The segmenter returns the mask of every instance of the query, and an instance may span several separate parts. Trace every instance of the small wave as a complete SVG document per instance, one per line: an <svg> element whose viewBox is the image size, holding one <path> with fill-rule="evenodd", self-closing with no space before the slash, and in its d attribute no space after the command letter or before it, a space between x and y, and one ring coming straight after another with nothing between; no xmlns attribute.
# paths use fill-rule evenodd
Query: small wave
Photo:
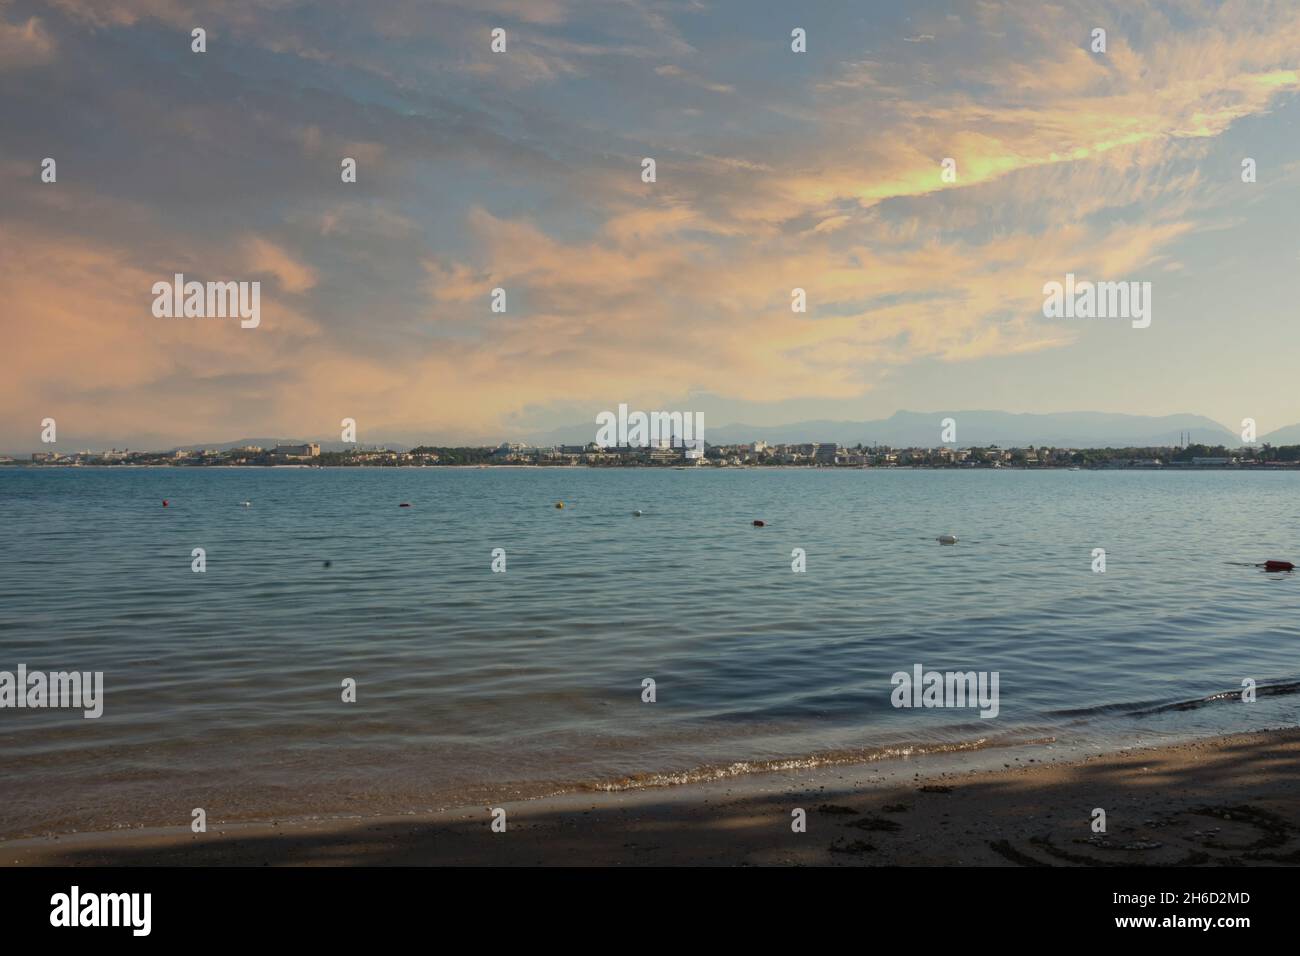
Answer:
<svg viewBox="0 0 1300 956"><path fill-rule="evenodd" d="M1029 738L1004 736L996 738L981 738L959 742L893 745L876 748L820 752L798 757L736 762L723 765L707 765L683 771L652 772L627 776L616 780L581 784L580 790L610 792L677 786L742 777L757 774L858 764L917 756L976 751L998 747L1043 745L1055 742L1056 737L1041 737Z"/></svg>
<svg viewBox="0 0 1300 956"><path fill-rule="evenodd" d="M1078 709L1051 711L1050 716L1070 718L1106 715L1115 715L1133 717L1144 717L1169 712L1194 710L1220 702L1240 700L1242 689L1236 688L1201 697L1182 700L1161 702L1153 701L1117 703ZM1300 692L1300 680L1257 685L1255 691L1257 697L1290 695Z"/></svg>

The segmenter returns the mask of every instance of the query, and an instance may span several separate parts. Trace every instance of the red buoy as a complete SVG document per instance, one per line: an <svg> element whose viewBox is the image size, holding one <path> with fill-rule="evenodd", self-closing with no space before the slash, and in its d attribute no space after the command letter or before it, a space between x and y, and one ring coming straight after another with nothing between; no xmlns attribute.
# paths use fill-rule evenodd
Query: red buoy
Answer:
<svg viewBox="0 0 1300 956"><path fill-rule="evenodd" d="M165 499L162 500L162 505L163 507L167 507L169 502Z"/></svg>
<svg viewBox="0 0 1300 956"><path fill-rule="evenodd" d="M761 520L755 520L751 523L756 527L765 527L765 522Z"/></svg>
<svg viewBox="0 0 1300 956"><path fill-rule="evenodd" d="M1273 560L1267 560L1264 565L1265 571L1290 571L1294 570L1294 564L1290 562Z"/></svg>

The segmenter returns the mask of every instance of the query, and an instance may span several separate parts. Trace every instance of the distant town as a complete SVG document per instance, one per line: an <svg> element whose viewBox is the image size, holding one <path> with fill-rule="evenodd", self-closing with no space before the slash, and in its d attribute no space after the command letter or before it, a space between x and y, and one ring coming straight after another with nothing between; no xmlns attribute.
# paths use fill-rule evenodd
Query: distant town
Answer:
<svg viewBox="0 0 1300 956"><path fill-rule="evenodd" d="M30 460L0 457L0 465L31 467L124 466L377 467L474 466L739 468L743 467L910 468L1115 469L1218 469L1267 470L1300 468L1300 445L1229 448L1188 443L1180 446L1113 448L1016 447L933 447L845 446L829 443L771 444L759 440L753 443L683 447L673 445L602 447L595 443L538 447L514 443L480 447L421 446L405 451L363 446L341 451L322 451L319 444L278 445L266 448L253 445L207 450L183 449L161 452L123 450L33 453Z"/></svg>

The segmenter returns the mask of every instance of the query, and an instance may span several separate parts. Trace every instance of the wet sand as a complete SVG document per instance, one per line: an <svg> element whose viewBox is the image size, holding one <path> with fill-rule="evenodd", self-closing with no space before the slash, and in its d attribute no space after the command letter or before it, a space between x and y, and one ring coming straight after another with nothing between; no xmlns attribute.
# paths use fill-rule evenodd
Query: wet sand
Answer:
<svg viewBox="0 0 1300 956"><path fill-rule="evenodd" d="M607 793L579 793L504 804L507 832L492 832L490 807L465 808L434 814L363 820L291 821L228 825L210 821L206 835L185 828L124 830L0 842L0 865L243 865L996 865L1043 866L1293 865L1300 863L1300 729L1286 729L1047 763L1029 756L1006 757L1010 765L996 770L969 770L959 757L942 766L909 761L771 774L677 787ZM1093 808L1106 810L1106 833L1092 832ZM806 832L793 832L794 809L806 812Z"/></svg>

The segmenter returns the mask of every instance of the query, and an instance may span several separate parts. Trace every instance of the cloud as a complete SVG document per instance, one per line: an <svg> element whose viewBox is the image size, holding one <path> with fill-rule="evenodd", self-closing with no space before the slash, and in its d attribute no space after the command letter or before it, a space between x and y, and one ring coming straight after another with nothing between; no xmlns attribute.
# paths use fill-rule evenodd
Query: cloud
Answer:
<svg viewBox="0 0 1300 956"><path fill-rule="evenodd" d="M13 442L33 442L28 426L46 416L55 417L64 436L222 434L235 405L247 416L259 402L267 413L255 412L259 420L273 419L284 387L295 382L300 362L312 362L314 323L268 290L262 296L263 328L242 330L237 321L216 319L157 319L151 314L152 284L172 277L134 265L126 248L0 227L0 282L7 290L5 334L9 359L27 371L22 377L0 377L0 405L6 408L4 437ZM232 268L233 263L212 263L215 274Z"/></svg>
<svg viewBox="0 0 1300 956"><path fill-rule="evenodd" d="M276 277L282 287L290 293L303 293L314 287L318 278L315 270L294 257L283 248L262 237L252 237L245 241L243 248L245 267L254 274L270 274Z"/></svg>
<svg viewBox="0 0 1300 956"><path fill-rule="evenodd" d="M16 422L39 421L49 407L105 434L168 430L179 439L257 431L321 436L342 416L414 433L492 435L526 408L676 401L702 389L736 402L857 401L921 362L956 367L1065 349L1081 341L1080 328L1041 319L1041 284L1068 271L1098 279L1152 279L1162 291L1198 272L1188 240L1253 214L1208 163L1234 125L1266 121L1299 89L1300 12L1282 5L1142 8L1112 22L1106 56L1089 53L1079 13L1049 4L1024 17L1015 5L984 4L971 14L967 42L932 63L934 46L864 45L848 34L835 55L766 59L770 36L717 32L730 11L636 3L395 3L368 20L324 2L307 18L292 4L236 2L211 14L232 45L198 65L145 58L114 31L172 29L193 19L185 4L139 0L106 7L63 0L50 16L0 25L0 47L67 65L60 85L0 95L7 132L0 163L21 185L0 197L0 279L9 292L14 372L0 388ZM147 289L174 269L210 279L264 278L263 328L152 320ZM511 31L509 55L488 54L485 28L500 21ZM31 156L59 155L59 185L41 186ZM338 160L358 158L358 184L340 184ZM659 182L640 182L640 157L657 157ZM490 313L489 293L505 287L510 311ZM790 312L793 287L807 290L809 313ZM957 182L940 178L942 158L957 160Z"/></svg>
<svg viewBox="0 0 1300 956"><path fill-rule="evenodd" d="M0 19L0 70L17 70L50 62L55 57L56 45L54 40L38 17L33 16L21 23L10 23Z"/></svg>
<svg viewBox="0 0 1300 956"><path fill-rule="evenodd" d="M734 85L714 82L686 71L674 64L667 64L656 68L654 72L659 76L671 78L717 93L724 94L733 93L737 90Z"/></svg>
<svg viewBox="0 0 1300 956"><path fill-rule="evenodd" d="M1272 5L1257 9L1231 4L1203 14L1202 22L1185 31L1160 20L1139 33L1157 35L1139 51L1121 31L1112 28L1106 55L1088 53L1078 38L1077 17L1061 8L1044 7L1034 19L1032 56L991 66L954 64L953 71L980 90L978 97L956 86L918 100L914 86L900 89L892 79L884 129L865 150L839 150L844 156L861 155L861 162L836 161L796 171L776 187L787 202L816 208L846 198L867 205L897 197L923 195L947 188L938 175L941 157L955 157L960 173L956 188L976 185L1040 165L1086 161L1113 151L1150 143L1167 151L1175 139L1220 137L1237 120L1265 113L1280 95L1300 90L1294 51L1300 43L1300 16L1294 8ZM824 105L819 118L834 128L861 114L866 95L872 108L879 107L884 78L900 69L873 60L843 63L832 77L817 82L816 90L839 97Z"/></svg>

